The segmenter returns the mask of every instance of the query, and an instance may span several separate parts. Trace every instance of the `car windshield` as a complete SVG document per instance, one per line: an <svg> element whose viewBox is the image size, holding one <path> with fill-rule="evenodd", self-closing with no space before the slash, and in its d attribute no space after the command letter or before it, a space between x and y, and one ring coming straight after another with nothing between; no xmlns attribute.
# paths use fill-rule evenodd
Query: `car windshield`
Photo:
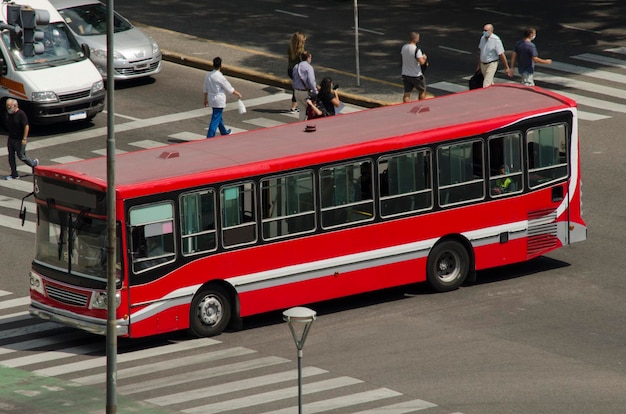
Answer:
<svg viewBox="0 0 626 414"><path fill-rule="evenodd" d="M44 48L41 49L42 53L36 53L32 56L25 56L23 53L21 39L10 31L6 30L2 30L2 39L10 53L11 59L16 70L27 70L50 66L58 66L85 59L86 57L75 38L69 31L66 25L62 22L58 22L45 25L38 25L37 30L41 32L44 39L37 43Z"/></svg>
<svg viewBox="0 0 626 414"><path fill-rule="evenodd" d="M101 3L93 3L59 10L59 12L66 22L75 33L82 36L106 35L107 30L106 26L107 16L106 6ZM125 19L115 12L114 21L114 33L130 30L133 26Z"/></svg>
<svg viewBox="0 0 626 414"><path fill-rule="evenodd" d="M59 271L94 280L106 281L107 261L107 234L106 221L93 218L88 216L85 210L81 213L73 213L64 211L45 205L38 205L38 214L35 262L53 268ZM118 236L117 241L117 278L120 279L120 241Z"/></svg>

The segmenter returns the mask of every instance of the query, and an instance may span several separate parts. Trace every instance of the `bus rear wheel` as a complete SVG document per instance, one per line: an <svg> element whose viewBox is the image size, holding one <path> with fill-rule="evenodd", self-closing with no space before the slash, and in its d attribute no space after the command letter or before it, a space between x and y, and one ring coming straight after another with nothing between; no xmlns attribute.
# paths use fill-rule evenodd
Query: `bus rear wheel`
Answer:
<svg viewBox="0 0 626 414"><path fill-rule="evenodd" d="M209 286L201 289L194 297L191 304L190 313L190 329L193 334L199 337L210 337L220 334L227 326L231 317L231 305L227 295L224 290L217 286Z"/></svg>
<svg viewBox="0 0 626 414"><path fill-rule="evenodd" d="M435 245L428 256L427 267L427 279L432 288L438 292L445 292L458 289L465 280L469 272L470 261L469 254L465 247L456 241L448 240Z"/></svg>

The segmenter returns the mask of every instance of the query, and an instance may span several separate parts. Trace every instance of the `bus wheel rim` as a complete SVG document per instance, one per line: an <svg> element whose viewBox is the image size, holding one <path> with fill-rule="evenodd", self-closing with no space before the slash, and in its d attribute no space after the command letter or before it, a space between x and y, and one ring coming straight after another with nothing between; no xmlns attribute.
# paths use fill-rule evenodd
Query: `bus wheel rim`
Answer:
<svg viewBox="0 0 626 414"><path fill-rule="evenodd" d="M199 304L198 308L199 318L204 325L209 326L213 326L217 324L222 318L223 310L222 304L216 297L208 295L204 297L202 301Z"/></svg>
<svg viewBox="0 0 626 414"><path fill-rule="evenodd" d="M439 258L437 265L437 274L440 280L445 283L449 283L452 282L458 278L460 273L460 269L459 265L460 261L458 254L449 251L442 254Z"/></svg>

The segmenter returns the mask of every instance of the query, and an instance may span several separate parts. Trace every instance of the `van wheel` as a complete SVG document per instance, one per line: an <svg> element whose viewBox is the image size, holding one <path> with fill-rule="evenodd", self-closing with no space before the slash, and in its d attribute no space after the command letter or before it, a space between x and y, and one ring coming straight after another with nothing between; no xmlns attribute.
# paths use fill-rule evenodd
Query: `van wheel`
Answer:
<svg viewBox="0 0 626 414"><path fill-rule="evenodd" d="M434 246L429 255L427 262L427 279L432 288L438 292L444 292L458 289L465 280L469 272L470 261L468 252L463 245L456 241L449 240L441 242Z"/></svg>
<svg viewBox="0 0 626 414"><path fill-rule="evenodd" d="M231 317L231 304L228 299L228 296L220 286L207 286L197 292L192 301L190 311L190 330L195 336L202 337L209 337L219 335L227 326Z"/></svg>

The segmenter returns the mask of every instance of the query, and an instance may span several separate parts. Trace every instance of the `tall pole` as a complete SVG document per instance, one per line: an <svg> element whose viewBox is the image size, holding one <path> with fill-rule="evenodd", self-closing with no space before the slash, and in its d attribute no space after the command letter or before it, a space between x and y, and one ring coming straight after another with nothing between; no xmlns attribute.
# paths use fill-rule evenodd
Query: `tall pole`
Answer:
<svg viewBox="0 0 626 414"><path fill-rule="evenodd" d="M314 320L316 319L316 312L308 308L302 307L294 307L283 312L283 319L287 322L298 351L297 359L298 379L298 413L303 414L302 397L302 361L303 351L302 351L306 338ZM301 334L299 335L294 324L302 324L303 328Z"/></svg>
<svg viewBox="0 0 626 414"><path fill-rule="evenodd" d="M298 356L297 358L298 362L297 366L298 372L298 412L299 414L303 414L302 393L302 361L303 353L302 348L298 348Z"/></svg>
<svg viewBox="0 0 626 414"><path fill-rule="evenodd" d="M359 34L358 11L358 0L354 0L354 16L355 38L355 46L356 66L357 86L360 86L360 74L359 51Z"/></svg>
<svg viewBox="0 0 626 414"><path fill-rule="evenodd" d="M107 238L107 314L106 353L107 357L106 382L106 414L116 414L117 410L116 383L117 346L116 313L117 306L116 299L116 211L115 180L115 170L114 95L115 88L113 71L114 67L114 43L113 39L114 31L114 0L107 0L107 19L106 24L107 42L107 130Z"/></svg>

